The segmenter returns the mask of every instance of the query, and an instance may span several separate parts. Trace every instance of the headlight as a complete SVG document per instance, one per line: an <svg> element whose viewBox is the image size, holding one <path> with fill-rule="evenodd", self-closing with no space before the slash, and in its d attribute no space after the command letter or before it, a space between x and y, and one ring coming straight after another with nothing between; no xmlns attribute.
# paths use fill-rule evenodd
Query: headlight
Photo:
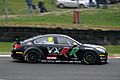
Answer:
<svg viewBox="0 0 120 80"><path fill-rule="evenodd" d="M104 49L100 48L95 48L102 53L106 53L106 51Z"/></svg>

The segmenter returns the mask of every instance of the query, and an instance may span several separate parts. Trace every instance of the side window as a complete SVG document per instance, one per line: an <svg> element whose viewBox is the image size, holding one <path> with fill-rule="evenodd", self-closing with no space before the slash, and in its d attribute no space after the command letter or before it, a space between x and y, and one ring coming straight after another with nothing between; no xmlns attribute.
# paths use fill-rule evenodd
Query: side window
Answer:
<svg viewBox="0 0 120 80"><path fill-rule="evenodd" d="M71 46L76 45L78 44L74 41L74 40L67 38L67 39L69 43L69 45L73 45Z"/></svg>
<svg viewBox="0 0 120 80"><path fill-rule="evenodd" d="M58 36L60 37L57 37L58 44L69 45L69 44L68 40L64 37Z"/></svg>
<svg viewBox="0 0 120 80"><path fill-rule="evenodd" d="M74 41L68 38L67 39L70 45L73 45Z"/></svg>
<svg viewBox="0 0 120 80"><path fill-rule="evenodd" d="M54 44L54 41L53 37L41 37L37 39L33 42L36 44Z"/></svg>

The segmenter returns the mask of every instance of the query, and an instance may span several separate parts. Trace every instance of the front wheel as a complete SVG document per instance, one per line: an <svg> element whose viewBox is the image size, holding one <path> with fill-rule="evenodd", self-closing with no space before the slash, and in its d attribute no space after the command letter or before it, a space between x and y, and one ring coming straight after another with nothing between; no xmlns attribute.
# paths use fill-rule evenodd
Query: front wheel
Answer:
<svg viewBox="0 0 120 80"><path fill-rule="evenodd" d="M38 51L32 50L30 51L28 51L25 57L25 60L28 62L33 63L38 62L39 56L38 55Z"/></svg>
<svg viewBox="0 0 120 80"><path fill-rule="evenodd" d="M80 4L79 6L80 8L84 8L86 7L82 4Z"/></svg>
<svg viewBox="0 0 120 80"><path fill-rule="evenodd" d="M83 60L85 64L95 64L97 61L97 57L95 53L95 52L88 51L90 52L86 52L83 56Z"/></svg>

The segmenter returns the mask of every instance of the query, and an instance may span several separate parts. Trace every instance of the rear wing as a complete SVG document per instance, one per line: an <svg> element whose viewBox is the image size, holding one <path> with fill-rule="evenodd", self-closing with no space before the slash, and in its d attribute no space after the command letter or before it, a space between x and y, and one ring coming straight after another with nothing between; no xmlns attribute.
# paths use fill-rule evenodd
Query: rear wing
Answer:
<svg viewBox="0 0 120 80"><path fill-rule="evenodd" d="M18 36L14 36L13 38L13 42L17 44L20 44L20 37Z"/></svg>

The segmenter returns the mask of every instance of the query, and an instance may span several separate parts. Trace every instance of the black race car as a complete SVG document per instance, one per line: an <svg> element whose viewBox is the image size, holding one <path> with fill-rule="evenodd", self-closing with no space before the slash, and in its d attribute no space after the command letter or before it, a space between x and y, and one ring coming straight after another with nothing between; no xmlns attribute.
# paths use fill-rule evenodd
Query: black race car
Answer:
<svg viewBox="0 0 120 80"><path fill-rule="evenodd" d="M101 46L88 44L84 44L80 43L72 38L68 36L64 35L56 34L48 34L46 35L42 35L36 36L32 38L23 41L19 41L19 39L17 39L13 46L13 48L11 56L14 60L15 59L21 60L33 63L34 62L61 62L76 63L80 63L82 62L86 64L103 64L107 63L108 55L105 48Z"/></svg>

